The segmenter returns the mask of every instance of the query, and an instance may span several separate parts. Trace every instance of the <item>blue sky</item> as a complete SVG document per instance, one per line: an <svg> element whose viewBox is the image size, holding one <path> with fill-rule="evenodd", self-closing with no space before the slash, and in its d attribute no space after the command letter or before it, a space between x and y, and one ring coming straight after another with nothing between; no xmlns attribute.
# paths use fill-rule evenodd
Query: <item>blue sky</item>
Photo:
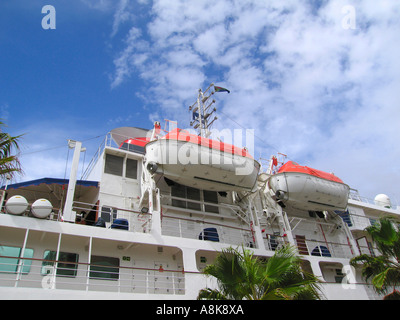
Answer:
<svg viewBox="0 0 400 320"><path fill-rule="evenodd" d="M45 177L64 177L67 153L66 139L84 140L87 163L106 133L115 127L128 126L151 128L153 121L176 120L180 127L187 128L190 118L186 107L194 102L198 88L205 88L212 82L229 89L231 94L220 93L216 96L219 121L215 124L216 128L255 129L255 157L268 158L277 151L287 154L289 159L325 171L333 172L363 195L372 198L379 193L386 193L394 200L400 200L399 130L400 118L400 62L398 58L400 50L400 3L396 0L319 0L252 1L216 0L193 1L105 0L3 0L0 4L0 116L8 125L7 130L14 135L23 133L21 159L26 174L19 181ZM52 4L56 10L56 30L44 30L41 25L43 5Z"/></svg>

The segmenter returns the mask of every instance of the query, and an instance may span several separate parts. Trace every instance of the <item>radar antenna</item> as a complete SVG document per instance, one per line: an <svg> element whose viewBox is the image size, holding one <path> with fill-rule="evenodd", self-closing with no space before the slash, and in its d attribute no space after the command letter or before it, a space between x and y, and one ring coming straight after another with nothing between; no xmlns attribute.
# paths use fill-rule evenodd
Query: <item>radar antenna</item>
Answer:
<svg viewBox="0 0 400 320"><path fill-rule="evenodd" d="M210 99L216 91L212 90L215 89L214 85L212 82L207 89L203 93L202 89L199 89L199 93L197 99L195 103L189 107L189 111L191 112L192 120L189 125L198 131L199 136L207 138L212 134L209 129L213 123L217 119L216 115L210 122L210 119L214 112L216 112L216 108L210 108L215 103L215 99Z"/></svg>

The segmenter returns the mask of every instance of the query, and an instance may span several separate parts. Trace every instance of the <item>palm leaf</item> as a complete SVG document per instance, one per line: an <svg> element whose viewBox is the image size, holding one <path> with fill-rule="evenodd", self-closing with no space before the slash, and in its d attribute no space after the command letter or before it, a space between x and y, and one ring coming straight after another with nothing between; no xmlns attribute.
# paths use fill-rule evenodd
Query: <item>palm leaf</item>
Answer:
<svg viewBox="0 0 400 320"><path fill-rule="evenodd" d="M231 248L223 250L217 257L213 264L208 266L204 269L204 274L217 278L218 290L214 290L207 288L200 291L198 299L223 299L272 300L278 300L287 299L291 300L302 299L320 299L319 286L319 280L314 276L304 273L300 267L300 260L294 247L286 246L276 251L273 256L266 261L260 258L254 257L251 251L242 249L241 251Z"/></svg>
<svg viewBox="0 0 400 320"><path fill-rule="evenodd" d="M1 126L5 126L4 122L0 121L0 178L5 178L7 174L14 178L16 173L22 174L21 165L19 161L18 156L13 155L13 151L19 151L19 144L18 142L22 135L16 136L14 137L6 133L1 130Z"/></svg>

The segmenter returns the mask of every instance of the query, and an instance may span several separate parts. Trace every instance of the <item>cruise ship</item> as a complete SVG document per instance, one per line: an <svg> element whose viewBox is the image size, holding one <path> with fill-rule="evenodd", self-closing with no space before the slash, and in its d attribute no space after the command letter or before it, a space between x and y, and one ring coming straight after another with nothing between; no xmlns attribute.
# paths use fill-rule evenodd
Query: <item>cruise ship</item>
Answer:
<svg viewBox="0 0 400 320"><path fill-rule="evenodd" d="M77 173L80 155L85 146L79 141L69 141L69 146L73 152L69 180L51 177L5 185L1 188L0 239L0 299L84 299L195 300L201 289L217 287L216 280L201 273L205 267L213 262L224 248L241 247L267 259L279 248L287 244L295 246L302 261L302 267L322 280L322 298L329 300L354 300L383 299L361 276L361 270L349 267L349 259L363 253L379 254L364 229L382 216L389 216L398 220L400 209L394 206L386 195L380 194L373 200L367 200L333 174L290 161L282 154L272 155L268 160L256 161L247 148L212 138L210 128L215 119L214 93L226 90L211 84L205 91L199 90L197 100L188 108L192 117L191 130L175 128L164 130L159 122L155 122L153 128L121 127L108 133L80 178Z"/></svg>

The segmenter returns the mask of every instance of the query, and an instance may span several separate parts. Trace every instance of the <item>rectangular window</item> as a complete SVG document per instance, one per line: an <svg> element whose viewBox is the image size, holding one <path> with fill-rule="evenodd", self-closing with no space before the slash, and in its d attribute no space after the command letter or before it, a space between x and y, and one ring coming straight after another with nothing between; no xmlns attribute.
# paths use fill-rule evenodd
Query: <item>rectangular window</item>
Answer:
<svg viewBox="0 0 400 320"><path fill-rule="evenodd" d="M201 201L201 195L205 203L213 203L218 204L218 192L212 191L202 190L186 186L181 185L177 183L170 183L171 191L171 197L183 198L181 199L172 199L172 205L176 207L183 208L200 211L202 210L201 203L189 201L192 200L197 201ZM204 204L204 212L219 213L219 207L208 204Z"/></svg>
<svg viewBox="0 0 400 320"><path fill-rule="evenodd" d="M18 266L21 260L22 260L22 267L21 272L25 274L29 273L32 261L31 260L20 259L19 258L21 254L22 249L18 247L4 246L0 246L0 256L5 256L11 258L6 258L0 257L0 273L16 273L18 270ZM26 248L24 252L24 258L33 258L33 249Z"/></svg>
<svg viewBox="0 0 400 320"><path fill-rule="evenodd" d="M79 255L75 253L64 252L60 252L59 255L56 276L72 277L76 277L78 265ZM43 261L42 266L42 270L41 272L43 276L51 272L51 268L55 267L55 262L57 259L57 251L46 250L44 253L44 260L51 260L49 261Z"/></svg>
<svg viewBox="0 0 400 320"><path fill-rule="evenodd" d="M200 190L198 189L193 188L189 187L186 187L186 197L189 201L190 200L200 201ZM201 210L201 208L200 203L197 203L188 201L187 203L187 207L188 209L197 210Z"/></svg>
<svg viewBox="0 0 400 320"><path fill-rule="evenodd" d="M185 199L200 201L200 190L175 183L171 187L171 194L173 197L177 197ZM200 211L201 207L199 203L177 199L172 199L172 205L176 207L185 208L193 210L197 210Z"/></svg>
<svg viewBox="0 0 400 320"><path fill-rule="evenodd" d="M335 283L342 283L342 281L345 276L342 272L342 269L335 269Z"/></svg>
<svg viewBox="0 0 400 320"><path fill-rule="evenodd" d="M218 204L218 196L217 192L204 190L203 193L205 202ZM206 212L219 213L219 208L216 206L209 205L205 205L205 210Z"/></svg>
<svg viewBox="0 0 400 320"><path fill-rule="evenodd" d="M118 156L107 154L106 153L105 167L104 172L110 174L120 176L122 176L123 170L123 158Z"/></svg>
<svg viewBox="0 0 400 320"><path fill-rule="evenodd" d="M129 151L133 152L142 153L140 154L145 154L145 149L144 147L132 144L129 144Z"/></svg>
<svg viewBox="0 0 400 320"><path fill-rule="evenodd" d="M103 280L119 280L119 258L108 257L104 256L96 256L92 255L91 258L90 272L89 277L98 279Z"/></svg>
<svg viewBox="0 0 400 320"><path fill-rule="evenodd" d="M126 177L128 178L137 179L137 167L138 161L136 160L131 159L127 159L126 166Z"/></svg>
<svg viewBox="0 0 400 320"><path fill-rule="evenodd" d="M173 197L186 198L186 187L182 185L175 183L175 184L171 186L171 194ZM186 201L176 199L172 199L172 205L176 207L185 208L186 208Z"/></svg>

